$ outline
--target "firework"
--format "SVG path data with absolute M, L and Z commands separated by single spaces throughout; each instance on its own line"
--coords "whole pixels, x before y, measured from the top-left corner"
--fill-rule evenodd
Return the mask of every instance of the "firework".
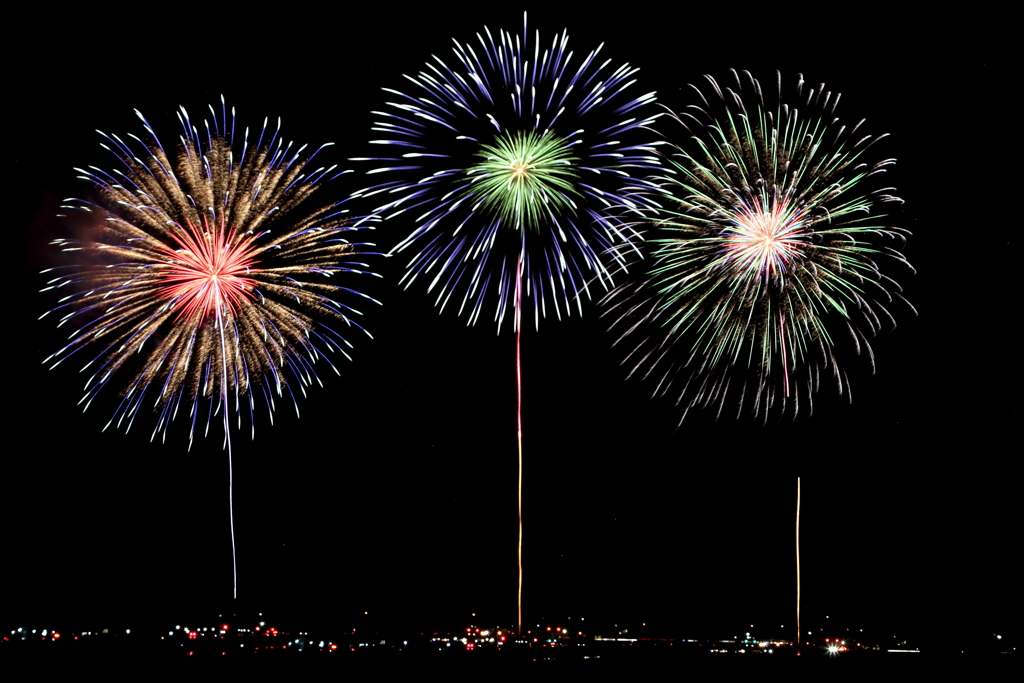
M 765 93 L 753 77 L 733 71 L 732 85 L 722 86 L 709 76 L 710 97 L 695 87 L 701 102 L 675 118 L 690 138 L 674 150 L 667 164 L 670 173 L 661 184 L 663 212 L 652 228 L 643 275 L 611 292 L 604 301 L 617 341 L 628 348 L 631 373 L 654 378 L 656 395 L 673 394 L 684 409 L 716 407 L 719 414 L 728 401 L 735 401 L 738 415 L 746 408 L 766 418 L 770 409 L 797 414 L 803 401 L 809 409 L 822 380 L 836 383 L 841 394 L 850 395 L 849 378 L 836 362 L 837 335 L 848 336 L 856 353 L 865 352 L 875 361 L 868 338 L 878 332 L 884 319 L 896 326 L 888 305 L 902 298 L 899 285 L 879 269 L 879 256 L 908 265 L 898 250 L 908 232 L 885 224 L 882 204 L 902 201 L 874 182 L 895 159 L 871 160 L 872 144 L 884 137 L 861 134 L 861 122 L 849 128 L 833 116 L 840 95 L 806 86 L 800 76 L 794 97 L 784 101 L 780 75 L 775 93 Z
M 521 36 L 500 30 L 496 39 L 487 28 L 475 43 L 454 43 L 452 66 L 437 57 L 413 78 L 411 94 L 385 89 L 396 97 L 374 128 L 388 137 L 372 141 L 390 148 L 395 156 L 366 159 L 381 165 L 370 173 L 387 173 L 391 179 L 360 194 L 394 197 L 376 211 L 391 221 L 407 219 L 414 229 L 392 252 L 413 251 L 403 281 L 407 286 L 423 275 L 442 310 L 451 302 L 475 324 L 493 292 L 496 299 L 494 318 L 500 331 L 508 313 L 516 334 L 517 434 L 519 457 L 519 552 L 518 627 L 522 624 L 522 408 L 520 342 L 524 307 L 532 309 L 535 329 L 551 309 L 559 319 L 576 307 L 580 312 L 591 280 L 609 288 L 608 257 L 623 258 L 613 247 L 628 244 L 634 235 L 625 217 L 639 218 L 652 208 L 653 184 L 644 177 L 657 168 L 656 141 L 646 128 L 659 114 L 651 111 L 655 93 L 628 95 L 636 69 L 626 64 L 612 70 L 599 57 L 601 46 L 580 60 L 568 48 L 567 32 L 543 45 L 538 31 L 531 39 L 525 18 Z
M 525 19 L 522 35 L 485 30 L 469 43 L 454 42 L 453 56 L 447 60 L 435 57 L 419 75 L 406 77 L 412 86 L 408 93 L 384 89 L 395 98 L 373 128 L 387 137 L 372 141 L 394 152 L 371 159 L 389 180 L 360 193 L 365 196 L 384 196 L 388 202 L 376 210 L 389 221 L 406 220 L 415 228 L 392 252 L 412 251 L 403 281 L 407 286 L 422 275 L 442 309 L 451 303 L 474 324 L 494 296 L 494 317 L 500 327 L 515 305 L 516 283 L 522 268 L 524 306 L 533 310 L 534 326 L 552 311 L 558 318 L 580 308 L 591 280 L 609 286 L 608 256 L 612 246 L 626 243 L 634 236 L 623 216 L 637 217 L 650 207 L 651 183 L 645 179 L 657 166 L 654 137 L 645 127 L 660 114 L 651 110 L 655 94 L 630 95 L 637 69 L 625 64 L 613 69 L 600 59 L 601 46 L 582 58 L 570 51 L 565 31 L 548 44 L 527 30 Z
M 326 145 L 307 155 L 304 147 L 296 150 L 265 122 L 254 145 L 246 128 L 238 158 L 232 147 L 235 119 L 222 104 L 220 116 L 211 108 L 212 119 L 196 129 L 183 107 L 178 115 L 184 130 L 176 157 L 170 158 L 145 119 L 139 114 L 153 142 L 139 151 L 116 135 L 104 135 L 106 147 L 122 162 L 120 170 L 77 169 L 95 190 L 92 201 L 70 199 L 63 207 L 84 211 L 92 234 L 85 240 L 56 240 L 55 245 L 75 255 L 76 264 L 55 269 L 47 288 L 70 291 L 52 312 L 61 316 L 59 326 L 73 327 L 68 344 L 45 361 L 54 367 L 71 358 L 87 357 L 83 370 L 90 372 L 82 402 L 87 407 L 110 384 L 124 388 L 110 423 L 128 429 L 144 407 L 154 406 L 156 415 L 152 436 L 165 436 L 174 417 L 187 416 L 190 444 L 199 424 L 205 432 L 218 413 L 230 459 L 230 421 L 234 414 L 240 429 L 246 416 L 255 434 L 255 414 L 264 407 L 271 416 L 278 400 L 294 404 L 296 387 L 301 393 L 318 380 L 314 366 L 328 356 L 336 352 L 346 356 L 349 343 L 339 330 L 361 330 L 352 301 L 369 298 L 343 285 L 349 275 L 368 272 L 358 259 L 368 245 L 354 240 L 362 224 L 337 205 L 308 209 L 306 201 L 317 187 L 335 174 L 335 167 L 311 169 L 310 162 Z

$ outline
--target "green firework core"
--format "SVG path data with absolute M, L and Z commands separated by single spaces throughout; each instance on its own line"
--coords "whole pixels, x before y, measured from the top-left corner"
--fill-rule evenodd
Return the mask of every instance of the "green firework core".
M 577 207 L 570 196 L 578 194 L 575 186 L 578 176 L 569 144 L 549 131 L 542 133 L 530 132 L 500 133 L 492 145 L 483 145 L 480 153 L 481 161 L 469 169 L 471 183 L 469 192 L 479 199 L 473 209 L 481 208 L 486 213 L 498 218 L 508 227 L 537 231 L 548 221 L 553 221 L 560 215 L 575 213 Z

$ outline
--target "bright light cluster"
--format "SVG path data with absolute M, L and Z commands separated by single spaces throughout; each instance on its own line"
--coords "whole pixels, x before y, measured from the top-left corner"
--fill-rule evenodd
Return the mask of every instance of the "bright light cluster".
M 167 284 L 159 293 L 161 297 L 174 301 L 179 311 L 178 318 L 195 316 L 204 320 L 220 311 L 230 310 L 234 315 L 238 313 L 246 297 L 251 297 L 257 281 L 247 276 L 251 268 L 257 264 L 255 253 L 258 249 L 251 237 L 239 244 L 230 244 L 227 231 L 211 226 L 204 216 L 202 228 L 185 221 L 182 233 L 171 236 L 180 248 L 165 247 L 161 249 L 167 260 L 161 276 Z
M 512 134 L 506 133 L 497 136 L 493 145 L 482 145 L 482 161 L 468 170 L 472 182 L 464 193 L 476 202 L 472 210 L 482 209 L 484 213 L 498 216 L 504 226 L 518 230 L 540 231 L 546 225 L 556 224 L 559 214 L 573 214 L 577 207 L 571 196 L 579 194 L 573 185 L 578 179 L 569 145 L 546 130 L 543 134 L 532 131 Z
M 734 208 L 731 224 L 723 230 L 723 259 L 725 266 L 738 272 L 747 273 L 747 277 L 758 279 L 773 277 L 782 277 L 789 271 L 794 260 L 803 258 L 807 235 L 801 220 L 803 213 L 790 211 L 788 201 L 775 199 L 770 204 L 752 205 L 744 203 Z

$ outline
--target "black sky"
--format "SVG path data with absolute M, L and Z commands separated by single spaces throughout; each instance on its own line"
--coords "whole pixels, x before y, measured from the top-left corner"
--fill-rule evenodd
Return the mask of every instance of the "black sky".
M 802 476 L 805 622 L 926 634 L 938 629 L 1007 631 L 1022 603 L 1013 543 L 1019 540 L 1017 409 L 1010 401 L 1010 255 L 1012 241 L 997 215 L 978 213 L 992 191 L 988 146 L 975 142 L 1001 66 L 970 24 L 921 27 L 871 16 L 793 17 L 705 9 L 675 16 L 578 14 L 532 9 L 529 22 L 545 36 L 568 27 L 571 45 L 581 53 L 605 41 L 605 57 L 638 65 L 643 87 L 677 110 L 689 103 L 685 84 L 735 66 L 770 80 L 777 69 L 844 93 L 837 115 L 890 135 L 881 154 L 899 159 L 890 179 L 906 203 L 892 221 L 914 232 L 905 252 L 919 273 L 898 275 L 920 316 L 899 308 L 897 329 L 876 339 L 877 375 L 863 363 L 849 366 L 854 403 L 822 398 L 814 415 L 766 425 L 696 414 L 676 430 L 677 408 L 649 397 L 651 387 L 625 378 L 593 303 L 579 317 L 523 333 L 527 620 L 574 618 L 680 626 L 695 634 L 754 626 L 790 633 L 793 622 L 793 513 L 796 475 Z M 519 28 L 522 11 L 439 12 L 382 6 L 353 13 L 257 15 L 220 9 L 185 15 L 136 8 L 129 16 L 38 12 L 21 27 L 20 48 L 13 50 L 8 185 L 15 239 L 12 315 L 8 320 L 8 437 L 2 482 L 6 511 L 3 621 L 142 619 L 228 605 L 231 587 L 225 455 L 216 436 L 187 449 L 184 429 L 173 430 L 166 444 L 148 442 L 149 431 L 100 433 L 111 404 L 80 414 L 77 367 L 45 371 L 40 362 L 64 342 L 49 319 L 35 320 L 55 302 L 39 291 L 52 256 L 47 240 L 62 234 L 56 201 L 85 192 L 72 166 L 113 164 L 95 131 L 143 134 L 132 109 L 142 110 L 166 143 L 178 134 L 173 112 L 180 103 L 197 113 L 224 94 L 243 123 L 281 115 L 285 138 L 316 144 L 333 140 L 332 163 L 369 154 L 371 112 L 432 54 L 450 54 L 451 37 L 466 39 L 483 26 Z M 515 621 L 515 338 L 437 311 L 424 291 L 398 289 L 402 259 L 374 262 L 383 279 L 364 285 L 384 306 L 363 308 L 372 339 L 357 339 L 353 362 L 300 403 L 301 419 L 280 409 L 274 426 L 260 425 L 256 441 L 236 441 L 235 494 L 241 592 L 245 605 L 345 621 L 368 610 L 383 622 L 423 625 Z M 324 202 L 340 198 L 364 184 L 350 175 L 321 190 Z M 405 235 L 402 226 L 388 223 L 374 237 L 385 250 Z

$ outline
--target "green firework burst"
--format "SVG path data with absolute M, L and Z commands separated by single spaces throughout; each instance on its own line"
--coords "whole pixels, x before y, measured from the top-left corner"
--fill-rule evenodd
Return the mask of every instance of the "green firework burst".
M 848 336 L 856 354 L 865 351 L 875 365 L 869 338 L 879 333 L 885 320 L 896 325 L 888 306 L 901 298 L 899 286 L 878 267 L 879 256 L 907 263 L 891 244 L 902 244 L 908 231 L 887 224 L 883 204 L 902 201 L 871 181 L 895 162 L 891 158 L 870 162 L 871 144 L 882 137 L 858 134 L 859 124 L 848 129 L 833 115 L 838 96 L 819 87 L 805 91 L 800 78 L 795 99 L 784 101 L 780 81 L 775 102 L 768 101 L 759 83 L 746 73 L 727 88 L 708 78 L 719 101 L 709 97 L 676 118 L 690 134 L 668 159 L 669 174 L 662 184 L 664 210 L 648 243 L 650 260 L 642 282 L 622 287 L 607 298 L 620 316 L 612 323 L 637 342 L 634 371 L 661 376 L 655 393 L 666 393 L 675 382 L 679 401 L 689 408 L 717 406 L 720 412 L 730 394 L 741 412 L 745 403 L 765 418 L 770 407 L 797 414 L 802 399 L 807 408 L 823 380 L 833 379 L 842 394 L 850 395 L 850 384 L 836 357 L 837 336 Z M 634 332 L 653 327 L 658 331 L 644 338 Z M 639 314 L 647 325 L 634 322 Z
M 468 194 L 479 198 L 474 207 L 499 218 L 506 226 L 533 232 L 538 231 L 546 224 L 557 224 L 557 216 L 575 213 L 576 205 L 571 196 L 578 194 L 574 186 L 579 177 L 573 165 L 576 160 L 567 142 L 547 131 L 543 133 L 529 131 L 499 134 L 493 145 L 482 145 L 481 162 L 468 170 L 471 180 Z

